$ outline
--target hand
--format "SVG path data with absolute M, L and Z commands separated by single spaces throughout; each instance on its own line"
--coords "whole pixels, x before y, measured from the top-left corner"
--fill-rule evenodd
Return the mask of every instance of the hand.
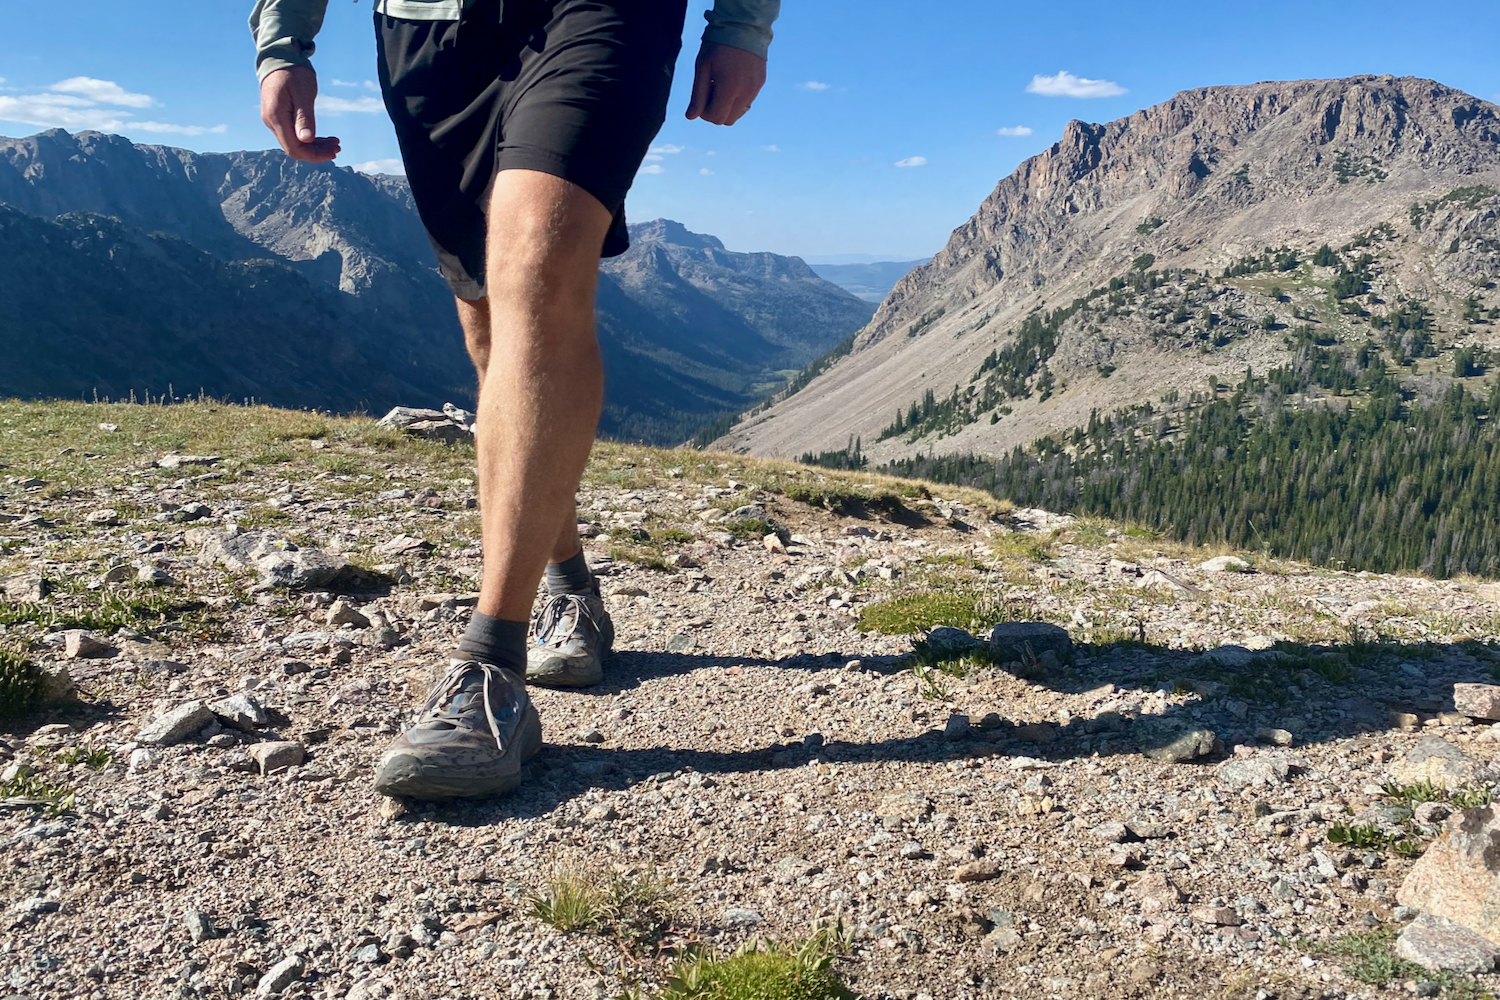
M 766 80 L 766 60 L 745 50 L 726 45 L 704 42 L 695 62 L 695 77 L 689 106 L 686 113 L 688 119 L 702 118 L 711 123 L 728 126 L 738 121 L 750 108 Z
M 338 137 L 316 137 L 314 105 L 317 93 L 317 80 L 315 71 L 309 67 L 294 66 L 276 70 L 266 75 L 261 82 L 261 117 L 264 124 L 270 129 L 285 152 L 294 159 L 315 163 L 330 162 L 341 151 Z

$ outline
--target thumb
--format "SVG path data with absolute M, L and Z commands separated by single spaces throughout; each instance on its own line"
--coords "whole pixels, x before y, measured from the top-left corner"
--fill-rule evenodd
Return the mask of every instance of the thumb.
M 299 103 L 295 112 L 295 131 L 297 139 L 305 144 L 313 141 L 316 135 L 314 111 L 312 105 Z

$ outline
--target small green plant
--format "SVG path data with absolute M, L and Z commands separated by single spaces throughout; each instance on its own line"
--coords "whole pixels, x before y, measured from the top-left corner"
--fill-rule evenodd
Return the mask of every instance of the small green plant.
M 1388 849 L 1402 857 L 1414 858 L 1422 853 L 1424 846 L 1421 841 L 1413 837 L 1386 833 L 1373 824 L 1351 824 L 1340 821 L 1331 825 L 1327 833 L 1328 842 L 1358 849 Z
M 911 635 L 927 632 L 940 626 L 948 626 L 977 632 L 1009 618 L 1006 606 L 987 592 L 967 589 L 956 591 L 927 591 L 907 594 L 865 606 L 860 613 L 859 628 L 864 631 L 892 635 Z
M 1135 227 L 1137 233 L 1143 236 L 1148 235 L 1164 224 L 1164 219 L 1152 216 L 1145 219 Z
M 100 770 L 110 763 L 113 755 L 106 749 L 94 746 L 91 742 L 64 749 L 54 755 L 53 760 L 60 764 L 71 767 L 82 763 L 92 770 Z
M 33 708 L 41 692 L 42 678 L 39 669 L 20 651 L 0 647 L 0 718 L 18 717 L 25 714 Z
M 757 540 L 775 532 L 775 527 L 769 522 L 763 519 L 751 518 L 725 522 L 723 526 L 725 531 L 733 535 L 735 539 L 740 541 Z
M 1488 805 L 1492 798 L 1491 789 L 1481 785 L 1466 785 L 1451 789 L 1443 785 L 1436 784 L 1429 779 L 1406 785 L 1389 781 L 1382 786 L 1382 795 L 1393 803 L 1407 809 L 1412 809 L 1419 804 L 1429 802 L 1439 802 L 1451 805 L 1458 809 L 1465 809 Z
M 54 816 L 68 812 L 74 807 L 75 793 L 65 785 L 48 781 L 39 775 L 28 771 L 8 781 L 0 782 L 0 801 L 9 801 L 16 804 L 29 806 L 34 809 Z
M 655 530 L 653 534 L 653 540 L 663 544 L 669 543 L 684 544 L 692 542 L 695 536 L 690 532 L 676 527 L 668 527 Z
M 854 995 L 842 983 L 832 967 L 833 956 L 827 952 L 825 943 L 816 937 L 800 944 L 754 943 L 727 957 L 717 957 L 702 951 L 694 951 L 679 960 L 662 989 L 654 994 L 655 1000 L 854 1000 Z
M 634 875 L 563 868 L 553 873 L 542 891 L 531 895 L 527 901 L 529 915 L 566 933 L 578 931 L 608 932 L 627 942 L 645 941 L 657 937 L 668 924 L 673 893 L 669 882 L 649 872 Z

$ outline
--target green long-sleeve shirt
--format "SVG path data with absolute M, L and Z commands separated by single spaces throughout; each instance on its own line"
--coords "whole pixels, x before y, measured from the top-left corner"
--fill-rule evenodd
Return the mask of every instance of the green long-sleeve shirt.
M 260 78 L 275 70 L 292 66 L 308 66 L 315 47 L 314 39 L 322 24 L 328 0 L 257 0 L 249 21 L 257 50 L 257 73 Z M 772 24 L 779 14 L 780 0 L 715 0 L 713 9 L 704 13 L 708 24 L 703 36 L 704 41 L 732 46 L 765 57 L 772 38 Z M 375 0 L 374 11 L 394 17 L 415 20 L 457 20 L 465 6 L 474 0 Z

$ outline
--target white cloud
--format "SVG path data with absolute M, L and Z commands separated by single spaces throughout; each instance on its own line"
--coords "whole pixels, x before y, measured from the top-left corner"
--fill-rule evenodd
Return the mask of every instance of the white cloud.
M 647 164 L 641 168 L 640 173 L 653 175 L 657 174 L 661 174 L 665 172 L 665 168 L 659 164 Z
M 775 144 L 761 146 L 762 151 L 773 153 L 778 153 L 782 150 Z
M 378 86 L 375 82 L 370 80 L 356 81 L 343 80 L 338 78 L 334 78 L 329 81 L 332 86 L 352 88 L 362 88 L 373 91 L 378 90 Z
M 136 129 L 153 133 L 165 133 L 192 136 L 207 134 L 221 134 L 227 132 L 227 125 L 223 124 L 209 127 L 199 126 L 188 126 L 150 121 L 142 122 L 128 122 L 124 124 L 127 129 Z
M 80 76 L 67 79 L 55 84 L 49 89 L 56 93 L 77 95 L 94 103 L 139 108 L 146 108 L 154 105 L 152 98 L 144 94 L 127 92 L 115 82 Z
M 404 176 L 405 172 L 403 161 L 398 158 L 390 158 L 368 161 L 350 165 L 357 172 L 367 174 L 382 174 Z
M 714 176 L 716 172 L 706 167 L 704 167 L 699 169 L 699 174 L 703 176 Z
M 121 107 L 141 108 L 155 106 L 156 102 L 148 95 L 128 92 L 114 82 L 85 77 L 74 77 L 55 84 L 46 92 L 0 97 L 0 119 L 47 128 L 63 128 L 76 131 L 93 130 L 108 132 L 139 132 L 192 136 L 227 132 L 227 125 L 202 126 L 153 121 L 139 121 Z
M 816 80 L 809 80 L 797 85 L 802 89 L 817 92 L 825 91 L 830 88 L 830 84 Z
M 656 162 L 664 160 L 662 156 L 652 153 L 647 153 L 643 158 L 644 161 L 649 162 Z
M 907 168 L 918 167 L 928 164 L 927 158 L 918 155 L 905 158 L 895 162 L 894 166 L 898 168 Z
M 1026 126 L 1016 126 L 1014 127 L 1002 127 L 997 130 L 997 135 L 1008 137 L 1023 137 L 1033 135 L 1033 129 Z
M 343 98 L 339 97 L 319 96 L 316 101 L 315 108 L 316 112 L 334 115 L 345 113 L 377 113 L 385 111 L 385 107 L 381 100 L 371 97 Z
M 1081 98 L 1098 98 L 1118 96 L 1127 93 L 1127 89 L 1112 81 L 1089 79 L 1075 76 L 1064 69 L 1054 76 L 1035 75 L 1026 88 L 1027 92 L 1045 96 Z
M 671 155 L 681 153 L 686 147 L 682 145 L 674 144 L 661 144 L 649 147 L 649 153 L 658 155 L 663 154 Z

